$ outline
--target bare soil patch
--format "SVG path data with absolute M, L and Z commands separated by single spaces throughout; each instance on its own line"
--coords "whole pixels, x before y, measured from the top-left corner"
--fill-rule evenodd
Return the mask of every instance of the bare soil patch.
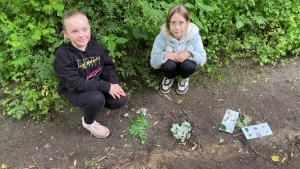
M 207 169 L 222 168 L 226 169 L 281 168 L 298 168 L 300 159 L 300 121 L 299 117 L 300 107 L 300 75 L 299 71 L 300 59 L 288 63 L 284 66 L 280 65 L 258 66 L 243 60 L 236 60 L 227 68 L 222 71 L 219 82 L 213 82 L 199 73 L 195 74 L 191 79 L 190 89 L 184 96 L 180 96 L 175 93 L 175 85 L 169 94 L 164 95 L 153 89 L 145 89 L 134 94 L 123 109 L 114 111 L 104 110 L 98 118 L 99 122 L 111 130 L 110 136 L 106 139 L 97 139 L 91 136 L 87 130 L 82 127 L 81 122 L 82 110 L 69 106 L 62 111 L 53 113 L 53 120 L 36 122 L 29 118 L 25 118 L 19 121 L 0 114 L 0 133 L 1 137 L 0 148 L 0 163 L 10 168 L 91 168 L 124 169 L 179 169 L 183 168 L 196 169 L 202 168 Z M 240 129 L 236 128 L 232 134 L 223 132 L 218 129 L 226 109 L 237 110 L 239 109 L 253 118 L 251 125 L 267 122 L 275 134 L 257 139 L 247 140 Z M 147 116 L 150 125 L 147 131 L 149 139 L 143 145 L 139 139 L 131 138 L 126 132 L 136 112 L 139 108 L 146 108 L 151 116 Z M 185 119 L 191 123 L 193 132 L 185 147 L 174 137 L 170 130 L 173 123 L 182 123 Z M 270 157 L 274 155 L 280 156 L 280 162 L 273 162 Z M 125 112 L 129 114 L 129 118 L 124 117 Z M 0 99 L 4 99 L 5 95 L 1 94 Z M 196 150 L 190 149 L 196 145 Z

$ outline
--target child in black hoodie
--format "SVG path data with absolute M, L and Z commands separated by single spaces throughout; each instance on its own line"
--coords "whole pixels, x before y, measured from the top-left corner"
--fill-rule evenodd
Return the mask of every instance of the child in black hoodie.
M 115 67 L 113 62 L 106 49 L 105 49 L 98 43 L 92 40 L 91 41 L 90 24 L 85 14 L 78 10 L 70 10 L 64 14 L 63 19 L 64 42 L 55 51 L 56 57 L 53 64 L 55 74 L 60 83 L 60 91 L 64 97 L 72 104 L 83 108 L 84 115 L 82 118 L 82 124 L 87 129 L 97 138 L 106 138 L 110 133 L 109 129 L 101 125 L 95 121 L 96 117 L 101 111 L 105 107 L 109 109 L 118 109 L 124 106 L 126 102 L 125 93 L 119 84 L 118 78 L 115 72 Z

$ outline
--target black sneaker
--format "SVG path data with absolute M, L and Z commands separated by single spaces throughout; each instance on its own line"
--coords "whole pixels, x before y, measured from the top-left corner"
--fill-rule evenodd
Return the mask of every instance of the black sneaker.
M 162 85 L 160 89 L 162 93 L 166 93 L 165 94 L 170 92 L 172 84 L 173 84 L 174 80 L 174 77 L 173 79 L 169 79 L 165 77 L 164 78 L 162 82 Z
M 185 78 L 187 79 L 184 79 L 180 82 L 178 82 L 178 86 L 177 91 L 178 94 L 185 94 L 187 91 L 188 90 L 189 78 Z

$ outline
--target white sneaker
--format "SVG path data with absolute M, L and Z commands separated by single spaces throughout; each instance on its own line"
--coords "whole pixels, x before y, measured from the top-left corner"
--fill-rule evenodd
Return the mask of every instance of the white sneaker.
M 180 82 L 179 80 L 178 84 L 177 93 L 180 94 L 185 94 L 187 91 L 188 90 L 189 78 L 185 78 L 187 79 L 184 79 Z
M 91 124 L 89 125 L 84 122 L 84 117 L 82 117 L 82 123 L 84 127 L 85 128 L 91 132 L 91 134 L 98 138 L 106 138 L 110 133 L 109 129 L 104 126 L 100 125 L 99 123 L 95 121 Z
M 171 89 L 171 87 L 174 81 L 174 77 L 173 79 L 169 79 L 165 77 L 164 78 L 162 82 L 162 85 L 160 89 L 161 92 L 167 94 L 165 93 L 169 93 Z

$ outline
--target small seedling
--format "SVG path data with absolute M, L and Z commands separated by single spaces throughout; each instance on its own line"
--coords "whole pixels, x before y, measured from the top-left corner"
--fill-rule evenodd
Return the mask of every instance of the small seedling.
M 189 138 L 191 134 L 190 135 L 191 127 L 191 126 L 189 122 L 185 121 L 181 124 L 181 126 L 177 124 L 172 124 L 172 128 L 170 130 L 172 131 L 173 135 L 176 139 L 180 139 L 182 143 L 186 141 L 185 140 Z
M 235 125 L 236 127 L 240 128 L 247 127 L 247 126 L 252 120 L 252 116 L 247 115 L 244 113 L 240 111 L 241 114 L 240 115 L 237 119 L 237 121 Z
M 224 99 L 217 99 L 217 102 L 219 103 Z
M 146 134 L 146 130 L 149 125 L 148 120 L 147 122 L 146 115 L 147 109 L 143 108 L 140 109 L 136 111 L 137 114 L 131 122 L 131 124 L 127 131 L 128 131 L 131 137 L 136 138 L 134 137 L 139 137 L 141 139 L 142 143 L 143 144 L 148 138 Z

